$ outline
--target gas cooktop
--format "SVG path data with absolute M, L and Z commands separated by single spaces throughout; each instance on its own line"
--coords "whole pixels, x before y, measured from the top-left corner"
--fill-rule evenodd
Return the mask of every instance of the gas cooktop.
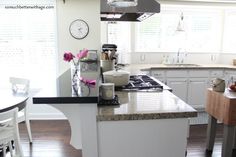
M 115 90 L 118 91 L 145 91 L 143 90 L 148 91 L 161 91 L 163 90 L 163 86 L 159 84 L 156 80 L 152 79 L 150 76 L 144 75 L 131 75 L 130 78 L 129 83 L 127 85 L 123 86 L 115 87 Z

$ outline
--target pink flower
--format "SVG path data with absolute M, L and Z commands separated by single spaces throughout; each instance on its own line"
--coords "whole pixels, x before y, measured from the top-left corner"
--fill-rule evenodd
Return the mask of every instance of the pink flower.
M 92 87 L 94 87 L 96 84 L 96 80 L 92 80 L 86 79 L 81 77 L 80 80 L 82 82 L 86 85 Z
M 82 59 L 87 56 L 88 52 L 88 50 L 86 49 L 81 50 L 83 51 L 79 51 L 81 52 L 77 54 L 77 58 L 80 59 Z
M 73 60 L 73 59 L 75 56 L 70 52 L 65 52 L 64 55 L 64 61 L 71 62 L 69 61 Z

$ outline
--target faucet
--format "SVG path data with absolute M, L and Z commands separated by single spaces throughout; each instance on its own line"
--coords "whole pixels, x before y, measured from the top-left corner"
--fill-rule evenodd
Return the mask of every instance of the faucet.
M 177 58 L 176 58 L 176 62 L 177 64 L 182 63 L 183 64 L 184 63 L 184 60 L 187 55 L 186 53 L 186 50 L 182 48 L 179 48 L 177 52 Z M 182 54 L 182 57 L 181 57 L 181 54 Z M 183 51 L 182 53 L 180 52 Z M 184 51 L 183 50 L 184 50 Z
M 180 52 L 181 48 L 179 48 L 177 54 L 177 58 L 176 63 L 180 63 Z

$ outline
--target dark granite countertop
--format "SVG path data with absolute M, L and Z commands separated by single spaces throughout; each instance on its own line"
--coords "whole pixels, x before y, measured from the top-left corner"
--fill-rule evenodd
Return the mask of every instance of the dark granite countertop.
M 82 97 L 78 96 L 73 96 L 72 92 L 71 81 L 71 73 L 70 69 L 69 69 L 61 75 L 55 80 L 48 80 L 52 83 L 50 83 L 50 87 L 46 87 L 42 88 L 39 93 L 34 96 L 33 97 L 33 103 L 36 104 L 50 104 L 71 103 L 97 103 L 98 101 L 98 96 L 86 96 Z

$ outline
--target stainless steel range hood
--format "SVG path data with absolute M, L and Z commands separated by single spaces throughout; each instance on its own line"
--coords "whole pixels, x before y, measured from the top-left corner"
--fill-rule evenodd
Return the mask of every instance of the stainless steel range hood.
M 159 13 L 160 11 L 160 4 L 154 0 L 138 0 L 138 5 L 133 7 L 122 7 L 124 8 L 117 7 L 113 7 L 107 4 L 107 0 L 100 0 L 101 2 L 101 21 L 132 21 L 137 22 L 142 21 L 147 18 L 151 16 L 156 13 Z

